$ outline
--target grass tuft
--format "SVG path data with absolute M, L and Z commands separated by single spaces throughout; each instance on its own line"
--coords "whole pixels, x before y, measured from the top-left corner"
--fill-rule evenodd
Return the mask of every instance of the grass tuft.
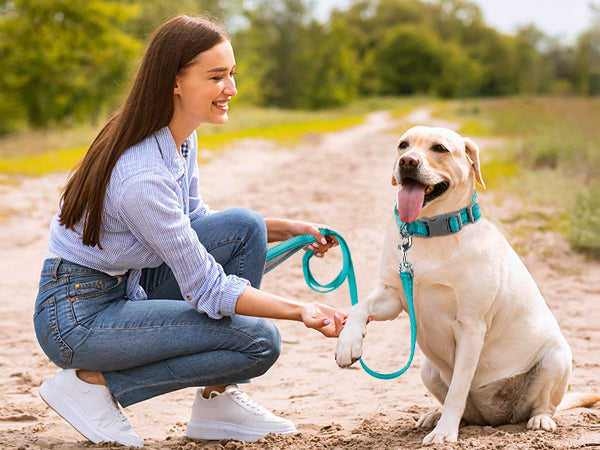
M 600 257 L 600 184 L 595 184 L 590 186 L 587 190 L 581 190 L 576 196 L 572 211 L 569 217 L 569 231 L 568 236 L 571 244 L 575 250 L 589 254 L 595 257 Z

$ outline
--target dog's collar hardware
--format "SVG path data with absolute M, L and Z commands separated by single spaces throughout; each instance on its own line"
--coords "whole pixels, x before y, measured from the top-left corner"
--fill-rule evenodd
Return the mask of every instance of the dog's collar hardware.
M 426 238 L 450 235 L 459 231 L 467 224 L 474 223 L 481 218 L 481 209 L 477 199 L 477 194 L 474 190 L 473 196 L 469 205 L 461 210 L 432 217 L 431 218 L 425 217 L 409 223 L 405 223 L 400 220 L 397 211 L 397 206 L 395 206 L 395 217 L 402 235 L 404 229 L 410 236 L 428 237 Z
M 402 241 L 398 248 L 402 254 L 402 261 L 399 265 L 399 273 L 404 273 L 408 274 L 413 275 L 413 271 L 412 266 L 407 260 L 407 253 L 412 245 L 412 235 L 408 231 L 406 224 L 402 222 L 402 226 L 400 226 L 399 230 Z

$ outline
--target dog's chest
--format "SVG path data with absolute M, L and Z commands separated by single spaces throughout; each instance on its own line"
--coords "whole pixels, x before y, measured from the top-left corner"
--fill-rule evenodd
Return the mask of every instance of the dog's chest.
M 453 353 L 454 340 L 447 338 L 453 335 L 459 321 L 464 320 L 463 311 L 459 304 L 459 294 L 455 282 L 464 270 L 461 266 L 459 257 L 453 248 L 448 246 L 438 247 L 434 245 L 421 246 L 417 244 L 411 250 L 412 254 L 407 255 L 414 271 L 413 288 L 413 299 L 420 346 L 428 356 L 434 354 L 448 355 Z

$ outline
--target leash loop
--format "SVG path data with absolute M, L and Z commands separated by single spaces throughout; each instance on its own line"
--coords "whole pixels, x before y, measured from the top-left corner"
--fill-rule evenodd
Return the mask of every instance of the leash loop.
M 310 250 L 306 251 L 303 260 L 303 271 L 305 280 L 310 289 L 322 293 L 330 292 L 338 288 L 347 280 L 352 306 L 358 303 L 357 289 L 353 264 L 348 244 L 341 235 L 332 230 L 324 228 L 319 230 L 323 236 L 334 236 L 338 241 L 343 257 L 343 267 L 335 278 L 328 283 L 322 284 L 316 281 L 310 269 L 309 261 L 315 253 Z M 403 243 L 399 246 L 403 254 L 403 262 L 400 266 L 399 273 L 408 302 L 408 311 L 411 329 L 411 350 L 409 360 L 401 370 L 393 373 L 383 374 L 376 372 L 369 368 L 361 357 L 359 361 L 365 372 L 378 379 L 391 379 L 399 377 L 408 369 L 412 362 L 415 350 L 416 340 L 416 325 L 412 297 L 412 281 L 413 277 L 412 266 L 406 261 L 406 252 L 412 245 L 412 236 L 405 228 L 403 238 Z M 268 272 L 301 249 L 317 240 L 311 235 L 300 235 L 269 248 L 267 252 L 267 260 L 264 273 Z

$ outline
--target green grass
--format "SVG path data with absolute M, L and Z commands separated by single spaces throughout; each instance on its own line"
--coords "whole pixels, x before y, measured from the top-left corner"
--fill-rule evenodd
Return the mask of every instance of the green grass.
M 216 151 L 225 149 L 238 139 L 262 139 L 274 141 L 281 146 L 293 146 L 299 144 L 307 136 L 339 131 L 363 123 L 368 113 L 384 109 L 397 110 L 409 110 L 419 103 L 420 99 L 370 98 L 358 101 L 341 108 L 317 111 L 303 111 L 241 106 L 230 111 L 230 121 L 223 125 L 202 125 L 198 130 L 199 146 L 201 150 Z M 38 176 L 59 171 L 69 171 L 80 161 L 88 147 L 99 130 L 100 126 L 80 125 L 67 128 L 59 128 L 48 130 L 33 130 L 0 139 L 0 174 L 13 175 Z
M 55 151 L 32 156 L 0 158 L 0 173 L 7 175 L 41 176 L 53 172 L 70 170 L 80 161 L 86 150 L 86 147 L 72 149 Z
M 484 179 L 492 188 L 510 189 L 522 195 L 535 204 L 553 206 L 557 212 L 555 216 L 547 218 L 543 227 L 563 233 L 574 249 L 600 258 L 600 185 L 597 181 L 600 176 L 600 98 L 560 97 L 536 97 L 468 100 L 445 103 L 436 113 L 447 119 L 460 121 L 462 134 L 476 136 L 505 136 L 504 146 L 494 152 L 494 157 L 485 163 L 482 172 Z
M 271 140 L 283 145 L 296 145 L 300 143 L 305 136 L 338 131 L 347 128 L 359 125 L 364 122 L 364 115 L 358 116 L 342 117 L 325 121 L 323 120 L 314 120 L 291 123 L 281 123 L 272 125 L 242 129 L 235 131 L 227 131 L 215 133 L 205 132 L 199 131 L 199 147 L 204 149 L 215 150 L 225 147 L 233 141 L 240 139 L 262 139 Z

